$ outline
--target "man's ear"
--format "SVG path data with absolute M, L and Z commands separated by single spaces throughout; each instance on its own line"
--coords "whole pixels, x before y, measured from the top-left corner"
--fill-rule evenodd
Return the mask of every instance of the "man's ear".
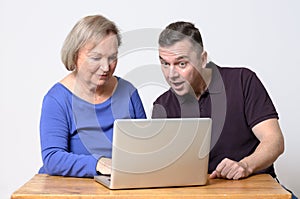
M 201 54 L 201 58 L 200 56 L 201 62 L 201 67 L 204 68 L 206 67 L 207 61 L 207 53 L 204 49 L 202 53 Z

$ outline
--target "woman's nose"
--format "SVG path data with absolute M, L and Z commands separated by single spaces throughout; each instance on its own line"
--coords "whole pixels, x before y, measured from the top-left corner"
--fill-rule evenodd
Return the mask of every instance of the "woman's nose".
M 109 70 L 109 65 L 105 64 L 101 65 L 100 64 L 100 69 L 105 72 L 108 72 Z

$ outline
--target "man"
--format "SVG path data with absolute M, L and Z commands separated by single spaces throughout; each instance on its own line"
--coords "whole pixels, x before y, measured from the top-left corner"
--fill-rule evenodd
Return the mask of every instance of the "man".
M 207 53 L 204 49 L 200 32 L 192 23 L 186 22 L 175 22 L 166 27 L 159 36 L 159 57 L 161 64 L 163 75 L 171 88 L 156 99 L 153 107 L 152 118 L 201 117 L 211 117 L 213 122 L 211 149 L 209 163 L 209 168 L 210 178 L 217 178 L 238 179 L 245 178 L 253 174 L 262 173 L 266 173 L 276 177 L 273 164 L 276 159 L 284 152 L 284 139 L 278 121 L 278 115 L 272 102 L 267 92 L 255 73 L 245 68 L 228 68 L 220 67 L 211 62 L 207 64 Z

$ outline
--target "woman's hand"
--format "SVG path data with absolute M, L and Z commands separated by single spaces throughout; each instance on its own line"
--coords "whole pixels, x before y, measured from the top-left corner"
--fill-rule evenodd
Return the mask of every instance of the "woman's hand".
M 110 175 L 111 173 L 111 159 L 109 158 L 101 157 L 98 161 L 97 163 L 96 170 L 102 174 L 103 175 Z

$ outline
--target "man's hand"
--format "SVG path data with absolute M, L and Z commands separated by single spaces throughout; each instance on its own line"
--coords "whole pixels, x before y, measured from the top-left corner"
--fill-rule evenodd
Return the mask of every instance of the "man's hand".
M 212 173 L 209 177 L 210 178 L 224 178 L 237 180 L 243 178 L 247 177 L 252 174 L 252 172 L 250 168 L 248 166 L 246 162 L 241 162 L 243 161 L 238 162 L 225 158 L 219 163 L 217 167 Z
M 255 125 L 252 129 L 254 134 L 260 142 L 254 152 L 248 156 L 244 158 L 238 162 L 226 158 L 221 161 L 213 172 L 210 176 L 210 178 L 217 178 L 238 179 L 247 177 L 253 173 L 261 170 L 267 168 L 272 165 L 277 158 L 284 152 L 284 140 L 277 118 L 265 120 Z
M 105 175 L 110 175 L 111 173 L 111 160 L 112 159 L 103 157 L 98 160 L 96 170 L 102 174 Z

